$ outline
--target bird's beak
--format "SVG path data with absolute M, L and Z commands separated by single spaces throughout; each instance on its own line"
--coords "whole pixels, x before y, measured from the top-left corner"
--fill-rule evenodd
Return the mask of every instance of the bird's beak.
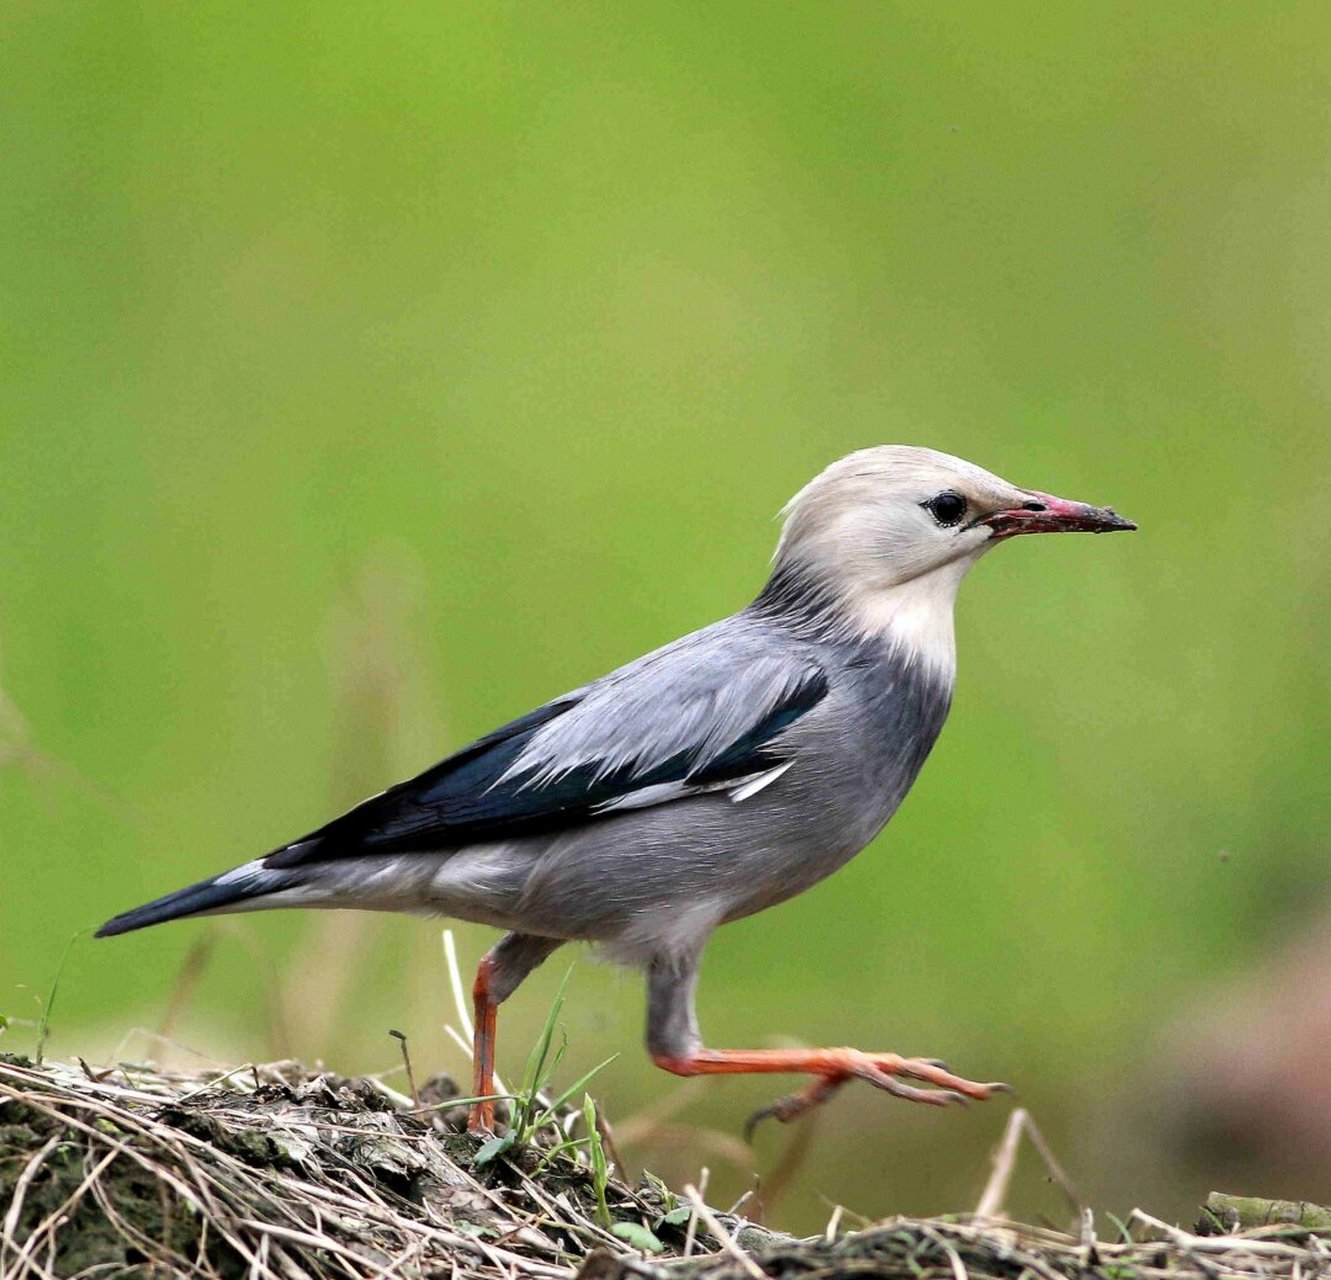
M 981 518 L 975 523 L 991 527 L 995 539 L 1030 533 L 1079 532 L 1099 533 L 1137 529 L 1134 523 L 1118 515 L 1112 508 L 1095 506 L 1063 499 L 1037 491 L 1026 491 L 1023 502 Z

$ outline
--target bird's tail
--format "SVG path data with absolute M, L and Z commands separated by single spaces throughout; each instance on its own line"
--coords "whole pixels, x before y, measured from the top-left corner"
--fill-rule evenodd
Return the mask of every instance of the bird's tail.
M 117 916 L 102 925 L 96 932 L 96 937 L 114 936 L 170 920 L 245 908 L 241 905 L 295 885 L 298 877 L 289 872 L 266 869 L 261 859 L 172 893 Z M 261 905 L 255 900 L 253 907 Z

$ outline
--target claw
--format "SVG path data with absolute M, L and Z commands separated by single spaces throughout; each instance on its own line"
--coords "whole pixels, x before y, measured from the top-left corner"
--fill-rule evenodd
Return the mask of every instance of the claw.
M 775 1119 L 782 1123 L 788 1123 L 794 1118 L 794 1114 L 784 1104 L 788 1102 L 790 1098 L 783 1098 L 772 1104 L 758 1109 L 749 1115 L 744 1124 L 742 1132 L 744 1141 L 751 1145 L 757 1125 L 770 1118 Z
M 748 1116 L 743 1126 L 742 1133 L 743 1141 L 747 1144 L 752 1145 L 754 1133 L 758 1125 L 764 1120 L 770 1118 L 781 1118 L 778 1106 L 774 1104 L 756 1110 Z
M 779 1099 L 775 1102 L 752 1113 L 746 1121 L 743 1130 L 744 1141 L 751 1142 L 755 1127 L 766 1118 L 774 1118 L 783 1123 L 788 1123 L 821 1104 L 844 1083 L 848 1077 L 838 1075 L 817 1078 L 804 1088 Z

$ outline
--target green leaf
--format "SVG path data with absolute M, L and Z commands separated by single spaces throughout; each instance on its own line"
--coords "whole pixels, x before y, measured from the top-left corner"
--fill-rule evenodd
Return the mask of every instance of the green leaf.
M 594 1172 L 598 1178 L 604 1180 L 607 1174 L 607 1164 L 598 1126 L 596 1109 L 594 1101 L 589 1094 L 585 1093 L 582 1110 L 587 1136 L 585 1140 L 588 1145 L 589 1158 Z
M 613 1235 L 624 1240 L 633 1247 L 645 1253 L 656 1254 L 664 1252 L 664 1245 L 649 1229 L 637 1222 L 617 1222 L 610 1228 Z
M 516 1138 L 516 1131 L 511 1129 L 506 1134 L 490 1139 L 480 1147 L 473 1158 L 473 1166 L 480 1167 L 491 1162 L 514 1145 Z
M 516 1101 L 516 1095 L 504 1093 L 492 1093 L 485 1095 L 472 1095 L 450 1098 L 441 1102 L 432 1104 L 422 1110 L 441 1111 L 471 1105 L 478 1102 L 491 1101 Z
M 674 1226 L 678 1226 L 686 1224 L 693 1212 L 691 1206 L 679 1206 L 664 1214 L 658 1221 L 658 1226 L 663 1224 Z
M 596 1216 L 599 1225 L 609 1228 L 611 1221 L 606 1196 L 609 1177 L 608 1164 L 597 1121 L 596 1105 L 590 1095 L 585 1093 L 583 1103 L 583 1117 L 587 1132 L 586 1138 L 588 1157 L 591 1166 L 593 1186 L 597 1205 Z

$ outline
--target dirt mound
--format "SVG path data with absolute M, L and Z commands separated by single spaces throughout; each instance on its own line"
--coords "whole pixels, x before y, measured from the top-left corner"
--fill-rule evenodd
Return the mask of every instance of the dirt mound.
M 387 1270 L 409 1274 L 568 1277 L 595 1248 L 629 1258 L 682 1249 L 691 1216 L 660 1183 L 648 1180 L 636 1190 L 611 1177 L 601 1178 L 588 1158 L 556 1137 L 485 1160 L 481 1142 L 461 1130 L 461 1113 L 444 1102 L 419 1108 L 371 1078 L 350 1079 L 284 1062 L 204 1075 L 165 1074 L 142 1065 L 104 1072 L 0 1056 L 0 1275 L 76 1275 L 96 1267 L 99 1274 L 182 1273 L 221 1277 L 380 1276 Z M 776 1237 L 731 1218 L 732 1230 L 754 1243 Z
M 189 1276 L 234 1280 L 306 1280 L 446 1276 L 451 1280 L 617 1280 L 685 1275 L 691 1280 L 831 1280 L 835 1277 L 891 1277 L 909 1280 L 1211 1280 L 1224 1276 L 1313 1278 L 1331 1271 L 1327 1231 L 1287 1220 L 1239 1235 L 1198 1236 L 1136 1214 L 1139 1239 L 1101 1243 L 1086 1225 L 1079 1238 L 992 1220 L 898 1220 L 831 1239 L 797 1241 L 675 1195 L 650 1174 L 635 1188 L 609 1175 L 597 1144 L 570 1138 L 578 1114 L 571 1112 L 527 1146 L 480 1142 L 461 1131 L 461 1113 L 447 1098 L 418 1106 L 372 1078 L 350 1079 L 285 1062 L 189 1076 L 129 1065 L 105 1072 L 0 1055 L 0 1277 Z

